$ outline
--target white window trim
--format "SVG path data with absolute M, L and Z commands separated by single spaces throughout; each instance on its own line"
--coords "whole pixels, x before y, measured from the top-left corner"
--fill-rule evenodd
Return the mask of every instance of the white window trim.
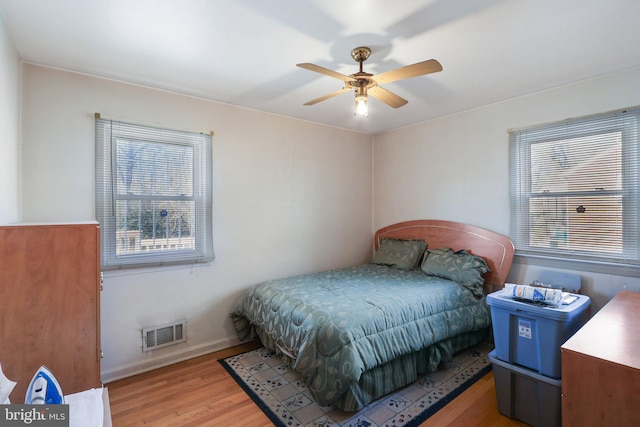
M 101 227 L 101 270 L 185 264 L 206 263 L 214 260 L 212 225 L 212 134 L 196 133 L 163 129 L 103 119 L 96 113 L 96 217 Z M 194 194 L 192 198 L 196 204 L 196 250 L 184 249 L 138 254 L 116 255 L 116 230 L 114 181 L 111 176 L 115 173 L 116 138 L 131 137 L 129 132 L 147 131 L 154 136 L 149 141 L 190 146 L 194 151 Z M 146 196 L 136 196 L 137 199 L 142 199 Z
M 640 217 L 638 184 L 637 183 L 640 173 L 640 119 L 640 107 L 627 109 L 537 126 L 524 129 L 510 130 L 510 162 L 511 236 L 516 246 L 516 262 L 558 268 L 568 268 L 606 274 L 637 277 L 640 272 Z M 635 117 L 631 125 L 623 125 L 623 148 L 625 155 L 635 163 L 630 176 L 625 177 L 624 182 L 636 182 L 635 186 L 623 188 L 623 202 L 627 207 L 623 209 L 623 226 L 624 232 L 623 243 L 626 252 L 635 253 L 635 259 L 620 259 L 575 253 L 560 250 L 529 247 L 523 230 L 528 230 L 528 216 L 523 214 L 522 203 L 528 203 L 526 191 L 518 189 L 523 185 L 527 187 L 531 184 L 518 181 L 521 171 L 517 168 L 530 165 L 522 165 L 518 157 L 523 153 L 519 150 L 528 150 L 529 143 L 518 147 L 517 134 L 524 131 L 564 125 L 621 114 L 629 114 Z M 577 132 L 573 135 L 569 133 L 562 136 L 576 136 Z M 634 140 L 629 142 L 630 135 Z
M 616 263 L 608 263 L 603 261 L 569 258 L 565 258 L 558 256 L 546 256 L 537 254 L 523 253 L 517 250 L 514 257 L 514 263 L 526 265 L 532 265 L 542 267 L 580 271 L 637 278 L 640 273 L 640 266 L 632 264 Z

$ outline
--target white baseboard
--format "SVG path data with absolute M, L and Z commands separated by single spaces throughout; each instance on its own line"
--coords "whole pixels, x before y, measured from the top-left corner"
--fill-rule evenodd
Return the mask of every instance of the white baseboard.
M 225 339 L 190 347 L 169 353 L 165 353 L 158 357 L 146 358 L 145 360 L 106 371 L 101 371 L 101 380 L 104 385 L 114 381 L 153 370 L 196 357 L 204 355 L 229 348 L 241 344 L 240 339 Z

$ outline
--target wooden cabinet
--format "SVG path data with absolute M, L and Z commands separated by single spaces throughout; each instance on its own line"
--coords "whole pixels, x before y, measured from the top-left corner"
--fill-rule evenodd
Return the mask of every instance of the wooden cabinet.
M 640 426 L 640 293 L 622 291 L 603 308 L 561 347 L 562 375 L 562 423 L 563 427 L 580 426 Z
M 26 389 L 32 377 L 41 365 L 47 366 L 57 378 L 65 395 L 100 386 L 100 288 L 99 229 L 97 223 L 78 224 L 26 225 L 0 226 L 0 359 L 5 376 L 18 383 L 10 396 L 11 403 L 23 403 Z

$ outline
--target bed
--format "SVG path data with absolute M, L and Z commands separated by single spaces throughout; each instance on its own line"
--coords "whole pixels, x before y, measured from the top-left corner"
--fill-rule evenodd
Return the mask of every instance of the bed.
M 440 363 L 450 361 L 454 354 L 487 338 L 490 327 L 490 313 L 484 295 L 503 287 L 513 259 L 514 247 L 507 237 L 475 226 L 440 220 L 413 220 L 390 225 L 377 231 L 374 236 L 374 255 L 370 263 L 342 269 L 268 281 L 250 288 L 236 304 L 231 316 L 240 340 L 258 337 L 263 345 L 275 351 L 300 374 L 319 405 L 331 405 L 346 411 L 357 411 L 372 401 L 414 381 L 422 374 L 436 370 Z

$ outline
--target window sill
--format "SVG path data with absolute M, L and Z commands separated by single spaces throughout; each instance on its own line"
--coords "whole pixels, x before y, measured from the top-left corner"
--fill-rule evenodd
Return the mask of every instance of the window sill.
M 517 250 L 514 258 L 514 262 L 525 265 L 530 265 L 589 272 L 612 275 L 631 277 L 638 277 L 640 274 L 640 265 L 634 264 L 624 264 L 620 263 L 599 261 L 565 258 L 555 256 L 524 253 L 519 253 Z

